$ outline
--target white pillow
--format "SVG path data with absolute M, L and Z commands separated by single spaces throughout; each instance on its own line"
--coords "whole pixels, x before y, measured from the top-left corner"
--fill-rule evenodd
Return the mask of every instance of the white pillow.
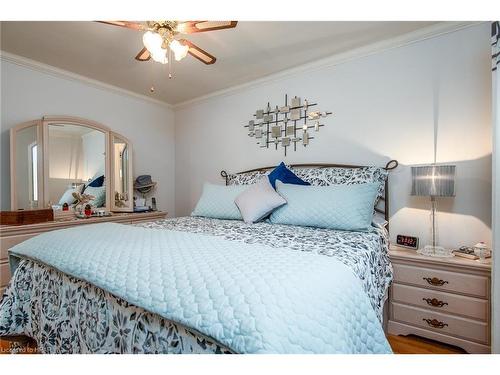
M 60 199 L 58 203 L 60 205 L 64 205 L 62 204 L 67 203 L 68 205 L 72 205 L 76 200 L 72 195 L 73 191 L 74 192 L 80 193 L 84 185 L 82 184 L 73 188 L 73 187 L 67 189 L 63 194 Z
M 276 192 L 270 183 L 268 178 L 263 178 L 262 180 L 248 188 L 237 196 L 235 200 L 235 203 L 241 213 L 243 220 L 247 223 L 252 223 L 257 222 L 267 216 L 275 209 L 287 203 L 285 199 Z

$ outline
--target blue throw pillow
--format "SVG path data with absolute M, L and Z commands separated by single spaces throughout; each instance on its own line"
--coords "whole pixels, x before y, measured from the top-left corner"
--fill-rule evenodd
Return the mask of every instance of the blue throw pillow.
M 277 181 L 277 191 L 288 203 L 271 213 L 270 221 L 274 224 L 284 224 L 353 231 L 367 231 L 371 225 L 374 205 L 378 190 L 379 183 L 373 183 L 346 185 L 316 186 L 301 186 L 281 183 Z
M 94 187 L 99 187 L 103 186 L 104 180 L 104 175 L 101 175 L 90 182 L 87 186 Z
M 276 189 L 276 179 L 286 184 L 303 185 L 309 185 L 311 184 L 303 180 L 298 177 L 291 171 L 287 168 L 282 161 L 268 176 L 270 182 L 274 189 Z

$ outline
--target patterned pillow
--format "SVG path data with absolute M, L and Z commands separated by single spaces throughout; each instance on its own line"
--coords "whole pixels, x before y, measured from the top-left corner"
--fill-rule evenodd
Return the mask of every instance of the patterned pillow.
M 339 167 L 327 167 L 323 168 L 292 168 L 292 171 L 300 178 L 314 186 L 347 185 L 369 183 L 378 183 L 378 192 L 375 204 L 377 204 L 380 198 L 384 197 L 385 191 L 385 182 L 388 175 L 388 171 L 380 167 L 345 168 Z
M 272 169 L 265 171 L 258 171 L 236 174 L 228 174 L 227 180 L 229 185 L 251 185 L 256 183 L 260 181 L 264 176 L 267 176 L 274 170 Z M 293 171 L 289 164 L 285 164 L 285 167 L 292 171 Z
M 106 202 L 106 187 L 104 186 L 97 187 L 87 186 L 85 189 L 84 193 L 87 194 L 94 196 L 94 199 L 88 202 L 91 206 L 98 208 L 104 206 Z
M 268 175 L 270 171 L 255 171 L 257 172 L 252 172 L 237 174 L 228 174 L 227 180 L 229 185 L 251 185 L 256 183 L 260 181 L 263 177 Z

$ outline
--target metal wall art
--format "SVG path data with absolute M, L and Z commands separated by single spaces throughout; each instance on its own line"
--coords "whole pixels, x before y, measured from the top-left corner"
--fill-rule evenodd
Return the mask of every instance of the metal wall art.
M 320 127 L 326 126 L 319 121 L 333 113 L 331 112 L 311 111 L 309 108 L 317 105 L 317 103 L 309 103 L 306 98 L 302 103 L 300 98 L 295 96 L 288 104 L 288 95 L 285 95 L 285 101 L 284 106 L 271 108 L 270 104 L 268 101 L 266 109 L 258 109 L 254 115 L 254 119 L 243 127 L 248 128 L 248 135 L 256 139 L 258 145 L 262 148 L 269 148 L 269 145 L 274 145 L 277 151 L 279 143 L 283 147 L 285 156 L 287 153 L 287 148 L 292 146 L 295 152 L 297 149 L 297 143 L 301 143 L 305 148 L 314 137 L 310 135 L 311 129 L 318 133 Z

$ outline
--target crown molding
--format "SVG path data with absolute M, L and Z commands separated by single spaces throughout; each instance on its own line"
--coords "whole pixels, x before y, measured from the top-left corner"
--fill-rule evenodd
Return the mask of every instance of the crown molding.
M 349 61 L 413 44 L 480 24 L 485 22 L 440 22 L 440 23 L 392 38 L 357 48 L 275 73 L 241 84 L 233 86 L 175 104 L 171 104 L 157 99 L 112 85 L 81 75 L 8 52 L 0 50 L 0 61 L 5 61 L 40 72 L 61 78 L 86 84 L 104 90 L 118 94 L 139 99 L 175 110 L 191 106 L 213 98 L 232 95 L 248 89 L 266 85 L 283 80 L 297 74 L 317 71 L 345 63 Z
M 76 82 L 83 83 L 96 88 L 124 96 L 130 97 L 166 107 L 170 109 L 174 109 L 172 105 L 166 102 L 137 93 L 87 77 L 62 69 L 46 64 L 24 57 L 1 50 L 0 51 L 0 61 L 4 61 L 39 72 Z
M 328 68 L 345 63 L 349 61 L 413 44 L 454 32 L 473 26 L 480 24 L 485 22 L 440 22 L 440 23 L 430 26 L 396 37 L 377 42 L 334 55 L 312 62 L 301 65 L 275 73 L 238 85 L 223 89 L 195 98 L 191 99 L 172 105 L 174 110 L 192 106 L 213 98 L 232 95 L 248 89 L 267 85 L 290 77 L 297 74 L 316 71 Z

